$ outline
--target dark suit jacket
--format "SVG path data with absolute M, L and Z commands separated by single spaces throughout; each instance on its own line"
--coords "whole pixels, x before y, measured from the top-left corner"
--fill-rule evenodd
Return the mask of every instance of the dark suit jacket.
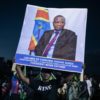
M 75 60 L 76 46 L 77 41 L 77 37 L 74 32 L 70 31 L 72 30 L 63 29 L 60 34 L 60 36 L 59 36 L 55 45 L 54 52 L 53 51 L 53 56 L 51 57 L 55 58 L 59 58 L 71 60 Z M 38 43 L 38 44 L 35 49 L 35 55 L 38 56 L 42 56 L 42 54 L 51 37 L 54 31 L 55 30 L 48 30 L 50 31 L 46 31 L 43 35 Z

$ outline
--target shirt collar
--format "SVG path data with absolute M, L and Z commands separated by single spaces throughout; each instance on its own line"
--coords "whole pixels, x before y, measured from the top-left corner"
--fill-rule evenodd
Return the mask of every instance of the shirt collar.
M 59 32 L 59 33 L 63 30 L 54 30 L 54 33 Z

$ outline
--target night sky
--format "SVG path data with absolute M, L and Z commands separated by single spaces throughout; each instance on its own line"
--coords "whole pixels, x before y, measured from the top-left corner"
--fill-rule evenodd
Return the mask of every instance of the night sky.
M 92 72 L 90 73 L 95 73 L 99 74 L 100 72 L 100 60 L 99 62 L 100 56 L 100 38 L 99 40 L 100 34 L 100 24 L 99 26 L 100 20 L 100 10 L 99 12 L 100 7 L 99 2 L 90 0 L 54 0 L 1 0 L 0 3 L 0 57 L 4 57 L 7 59 L 13 59 L 14 56 L 16 51 L 20 35 L 23 23 L 25 13 L 26 5 L 28 4 L 42 6 L 46 7 L 61 8 L 88 8 L 87 26 L 86 33 L 86 39 L 85 56 L 85 62 L 88 67 L 87 71 Z

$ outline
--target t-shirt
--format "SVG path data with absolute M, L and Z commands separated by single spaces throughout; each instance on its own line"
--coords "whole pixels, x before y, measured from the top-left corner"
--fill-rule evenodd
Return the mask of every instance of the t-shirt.
M 55 80 L 51 80 L 48 82 L 44 82 L 38 79 L 30 79 L 30 83 L 29 86 L 33 89 L 34 93 L 33 92 L 34 97 L 33 95 L 33 100 L 57 100 L 57 92 L 58 84 L 56 78 Z
M 88 97 L 89 96 L 88 92 L 87 85 L 86 81 L 82 81 L 84 82 L 80 82 L 79 85 L 79 97 Z
M 88 92 L 89 94 L 90 97 L 91 95 L 91 90 L 92 84 L 90 80 L 86 80 Z

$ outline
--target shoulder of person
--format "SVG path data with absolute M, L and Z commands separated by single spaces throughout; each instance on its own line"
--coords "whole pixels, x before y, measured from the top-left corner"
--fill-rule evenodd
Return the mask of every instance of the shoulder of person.
M 67 29 L 63 29 L 63 32 L 68 34 L 65 35 L 73 36 L 77 37 L 76 33 L 74 31 Z
M 67 29 L 63 29 L 63 31 L 70 33 L 75 34 L 75 32 L 71 30 Z
M 36 78 L 30 77 L 29 80 L 34 82 L 38 82 L 42 80 L 38 78 Z

